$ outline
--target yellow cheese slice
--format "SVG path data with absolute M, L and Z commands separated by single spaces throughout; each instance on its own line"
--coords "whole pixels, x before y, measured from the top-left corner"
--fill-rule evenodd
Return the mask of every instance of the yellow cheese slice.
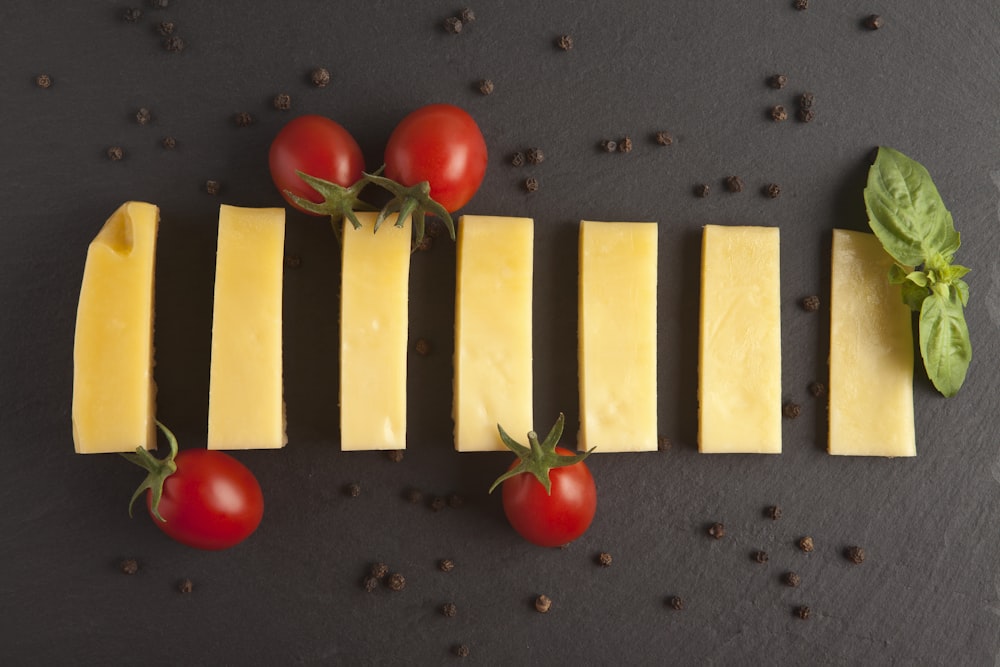
M 703 232 L 699 356 L 699 450 L 704 453 L 781 453 L 781 360 L 779 232 L 777 228 L 706 225 Z
M 406 404 L 409 263 L 411 250 L 410 219 L 405 220 L 403 227 L 395 227 L 396 216 L 388 217 L 377 233 L 373 233 L 376 213 L 356 213 L 363 227 L 356 229 L 345 220 L 343 232 L 341 301 L 340 392 L 342 450 L 379 450 L 404 449 L 406 441 Z
M 133 452 L 139 446 L 155 448 L 155 387 L 152 370 L 153 366 L 154 267 L 159 214 L 158 207 L 148 203 L 126 202 L 112 215 L 89 246 L 80 293 L 75 334 L 72 420 L 75 449 L 79 453 Z
M 911 310 L 902 302 L 899 285 L 888 284 L 887 276 L 893 261 L 873 234 L 834 229 L 832 251 L 829 405 L 829 436 L 828 449 L 830 454 L 895 457 L 916 456 L 912 386 L 914 357 Z
M 524 434 L 533 429 L 532 320 L 533 219 L 466 215 L 460 218 L 457 233 L 458 246 L 453 405 L 455 446 L 458 451 L 506 450 L 498 434 L 497 423 L 510 433 Z
M 220 209 L 215 285 L 207 443 L 209 449 L 280 448 L 286 443 L 282 361 L 282 289 L 285 216 L 281 208 L 245 208 L 223 205 Z
M 658 438 L 657 421 L 657 330 L 656 307 L 657 267 L 657 224 L 645 222 L 603 222 L 581 221 L 579 244 L 579 367 L 581 430 L 578 445 L 581 450 L 597 447 L 596 452 L 627 452 L 656 450 Z

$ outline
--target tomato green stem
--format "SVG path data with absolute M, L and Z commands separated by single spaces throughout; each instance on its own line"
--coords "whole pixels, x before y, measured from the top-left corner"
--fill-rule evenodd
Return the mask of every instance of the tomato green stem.
M 135 453 L 120 453 L 124 458 L 148 471 L 147 476 L 133 494 L 129 504 L 129 516 L 132 517 L 134 504 L 141 494 L 147 490 L 151 490 L 152 496 L 151 511 L 158 520 L 165 522 L 164 518 L 159 514 L 158 507 L 162 495 L 163 485 L 167 477 L 176 472 L 177 467 L 174 460 L 178 452 L 177 440 L 171 431 L 158 420 L 155 425 L 166 435 L 170 448 L 169 454 L 164 459 L 158 459 L 142 446 L 137 447 Z
M 504 481 L 522 473 L 532 473 L 544 487 L 548 495 L 551 495 L 551 482 L 549 472 L 552 468 L 571 466 L 587 458 L 594 448 L 571 456 L 558 454 L 555 450 L 564 430 L 565 415 L 561 412 L 557 420 L 543 441 L 539 441 L 537 433 L 533 430 L 528 432 L 529 448 L 522 445 L 511 438 L 501 425 L 497 425 L 501 439 L 505 446 L 517 455 L 519 459 L 518 464 L 497 478 L 489 489 L 490 493 Z

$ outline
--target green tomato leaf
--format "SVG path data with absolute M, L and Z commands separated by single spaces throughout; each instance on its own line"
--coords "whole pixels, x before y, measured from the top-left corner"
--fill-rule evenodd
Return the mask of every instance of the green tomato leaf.
M 949 263 L 960 245 L 960 237 L 954 226 L 952 216 L 945 206 L 927 170 L 917 162 L 892 148 L 880 147 L 875 162 L 870 169 L 864 195 L 870 226 L 888 253 L 898 262 L 907 266 L 917 266 L 929 262 L 936 268 Z
M 936 288 L 944 285 L 939 283 L 923 301 L 920 311 L 919 326 L 920 349 L 928 375 L 937 389 L 946 397 L 954 396 L 963 384 L 972 356 L 971 343 L 962 305 L 960 290 L 954 286 L 941 290 Z

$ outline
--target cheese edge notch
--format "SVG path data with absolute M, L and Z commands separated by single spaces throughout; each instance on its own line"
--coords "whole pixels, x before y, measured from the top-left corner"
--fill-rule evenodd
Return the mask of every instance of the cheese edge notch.
M 346 219 L 343 227 L 340 335 L 340 405 L 341 449 L 347 451 L 404 449 L 406 444 L 406 408 L 409 270 L 411 251 L 410 219 L 406 219 L 402 227 L 395 227 L 396 215 L 388 217 L 377 232 L 373 232 L 376 213 L 359 212 L 355 214 L 362 227 L 356 230 Z
M 282 208 L 248 208 L 222 205 L 220 209 L 213 312 L 207 442 L 208 449 L 274 449 L 283 447 L 287 442 L 283 393 L 282 348 L 282 296 L 285 214 Z
M 465 215 L 458 220 L 453 410 L 455 450 L 460 451 L 506 451 L 497 429 L 498 423 L 511 433 L 526 433 L 533 428 L 533 392 L 532 325 L 534 224 L 531 218 Z
M 831 264 L 829 418 L 828 452 L 832 455 L 899 457 L 916 457 L 913 394 L 913 376 L 914 354 L 911 310 L 902 302 L 900 286 L 888 283 L 888 273 L 893 261 L 873 234 L 835 229 L 833 233 Z
M 72 427 L 75 451 L 79 453 L 134 452 L 138 445 L 152 450 L 156 444 L 155 408 L 156 386 L 153 377 L 154 355 L 153 340 L 155 261 L 159 211 L 153 204 L 131 201 L 123 204 L 110 216 L 89 246 L 81 286 L 74 340 L 74 372 L 72 410 Z
M 778 227 L 763 227 L 706 225 L 703 230 L 699 338 L 699 451 L 703 453 L 745 453 L 780 454 L 782 446 L 781 420 L 780 238 Z
M 624 452 L 655 451 L 658 446 L 657 375 L 657 273 L 658 225 L 654 222 L 611 222 L 581 221 L 579 233 L 579 341 L 578 360 L 580 407 L 579 450 L 596 447 L 595 452 Z

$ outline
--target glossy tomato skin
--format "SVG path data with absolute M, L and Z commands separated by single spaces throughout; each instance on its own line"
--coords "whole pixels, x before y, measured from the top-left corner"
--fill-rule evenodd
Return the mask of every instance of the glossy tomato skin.
M 486 143 L 476 121 L 460 107 L 447 104 L 435 104 L 420 108 L 409 114 L 397 125 L 389 139 L 385 153 L 385 176 L 409 187 L 426 180 L 430 186 L 430 196 L 450 212 L 460 209 L 474 196 L 484 178 L 488 157 Z
M 195 449 L 182 451 L 174 458 L 178 469 L 165 480 L 158 509 L 165 522 L 154 517 L 151 509 L 152 493 L 147 491 L 147 507 L 154 522 L 161 530 L 174 539 L 189 546 L 206 550 L 221 550 L 238 544 L 254 532 L 262 519 L 264 506 L 262 491 L 256 478 L 244 465 L 228 454 L 216 450 Z
M 331 119 L 316 115 L 306 115 L 295 118 L 283 127 L 272 142 L 269 153 L 269 163 L 272 180 L 279 191 L 289 204 L 303 212 L 316 215 L 299 207 L 285 194 L 286 190 L 301 197 L 320 204 L 323 200 L 322 196 L 307 184 L 296 174 L 297 170 L 312 176 L 347 187 L 358 181 L 362 176 L 364 161 L 360 146 L 347 130 Z
M 531 473 L 523 473 L 503 481 L 502 499 L 505 513 L 509 522 L 522 537 L 538 546 L 553 547 L 562 546 L 581 536 L 589 528 L 596 511 L 597 500 L 595 483 L 587 466 L 581 462 L 574 465 L 550 469 L 551 495 L 547 494 L 541 483 Z M 558 446 L 555 451 L 562 455 L 572 456 L 576 453 Z

